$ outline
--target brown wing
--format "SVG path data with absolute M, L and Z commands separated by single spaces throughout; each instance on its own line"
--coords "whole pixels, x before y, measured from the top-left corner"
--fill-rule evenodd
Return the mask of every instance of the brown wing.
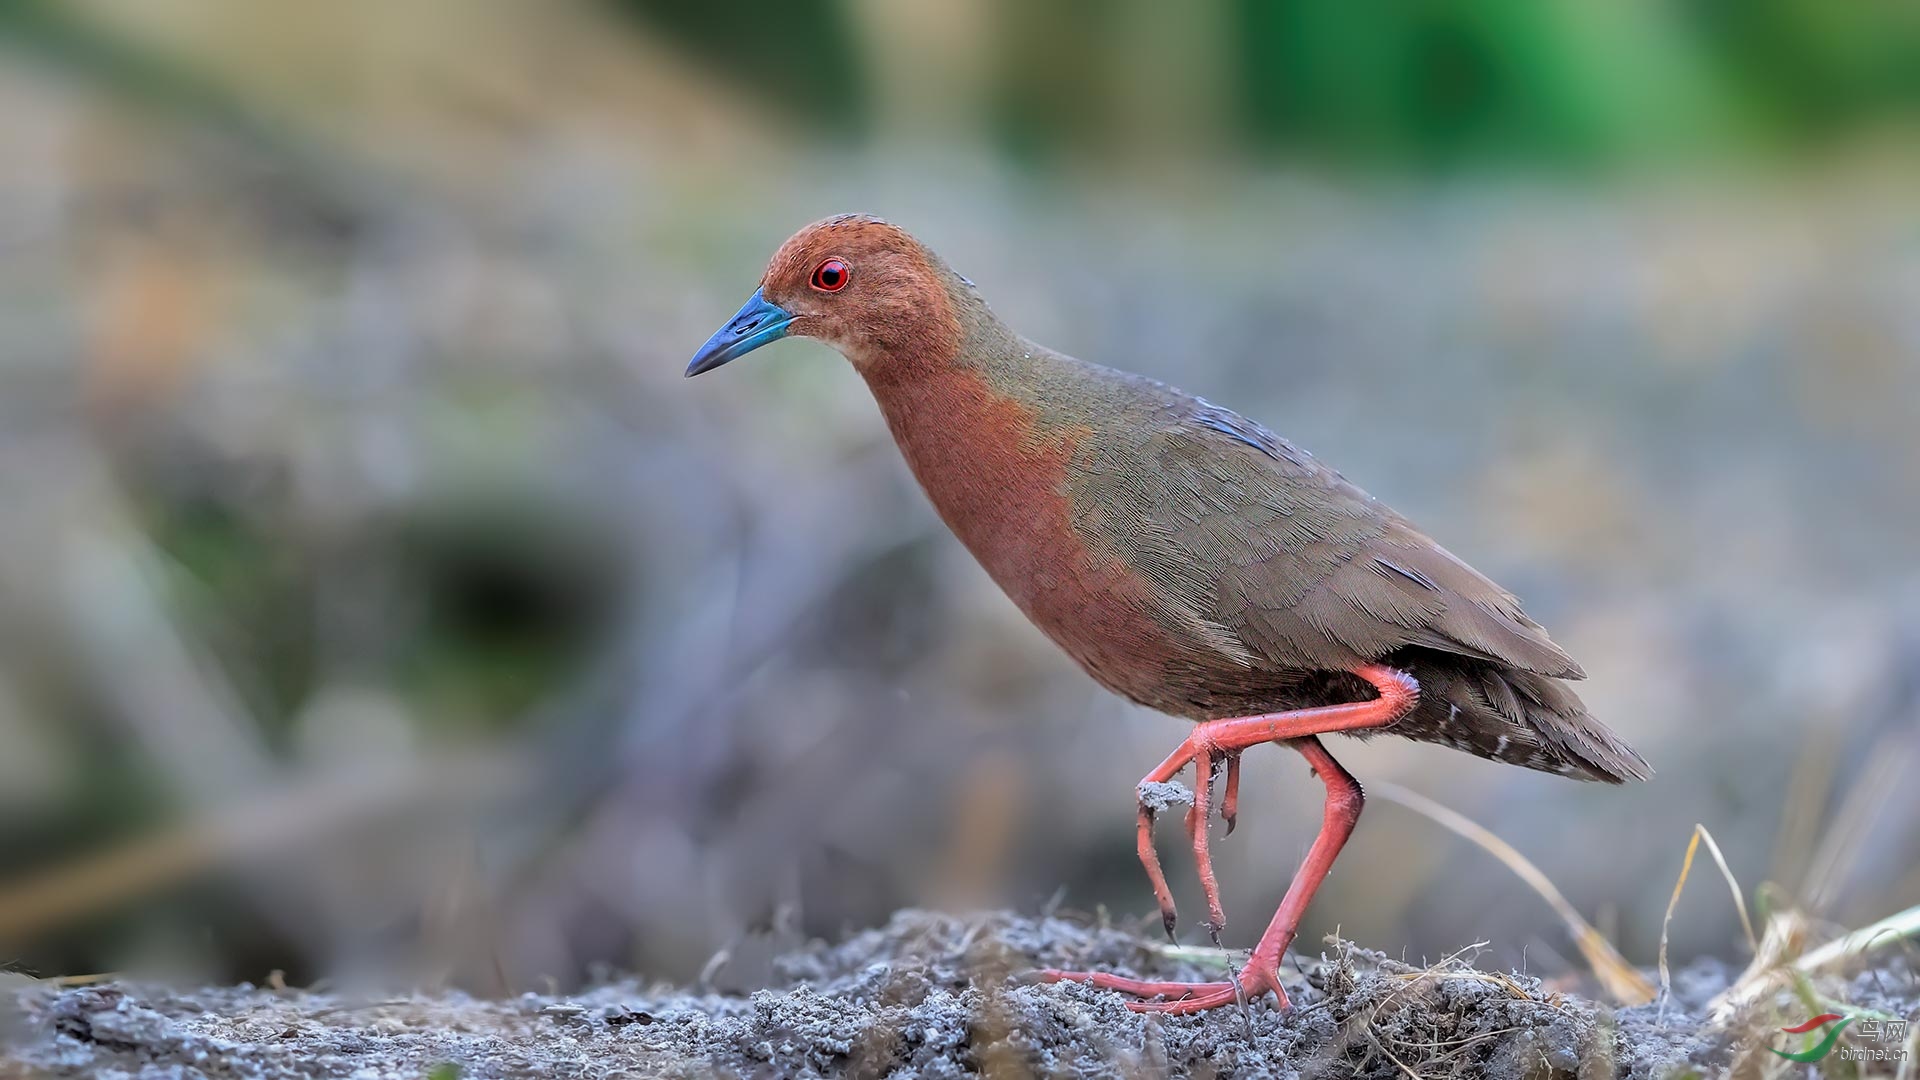
M 1114 538 L 1143 572 L 1198 606 L 1201 617 L 1231 629 L 1255 655 L 1286 666 L 1338 666 L 1346 658 L 1378 659 L 1409 645 L 1495 662 L 1554 678 L 1580 679 L 1584 672 L 1521 609 L 1516 598 L 1452 555 L 1387 507 L 1305 453 L 1239 415 L 1198 400 L 1188 415 L 1160 424 L 1135 448 L 1144 467 L 1122 482 L 1137 527 Z

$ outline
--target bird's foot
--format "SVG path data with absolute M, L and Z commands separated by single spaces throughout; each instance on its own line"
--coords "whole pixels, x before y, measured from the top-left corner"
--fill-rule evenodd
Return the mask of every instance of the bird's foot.
M 1195 1013 L 1250 1000 L 1266 992 L 1275 993 L 1280 1009 L 1290 1008 L 1290 1002 L 1278 979 L 1277 965 L 1261 963 L 1258 958 L 1239 973 L 1238 981 L 1206 982 L 1154 981 L 1136 979 L 1100 972 L 1075 972 L 1050 969 L 1036 973 L 1042 982 L 1079 982 L 1149 1000 L 1127 1001 L 1125 1006 L 1132 1011 L 1175 1015 Z
M 1225 921 L 1217 881 L 1212 864 L 1208 826 L 1215 782 L 1224 765 L 1226 788 L 1222 811 L 1230 827 L 1237 813 L 1239 769 L 1239 751 L 1223 753 L 1201 741 L 1170 774 L 1191 759 L 1195 769 L 1195 785 L 1184 821 L 1208 911 L 1207 930 L 1216 947 Z M 1166 779 L 1155 779 L 1161 769 L 1143 779 L 1138 788 L 1137 827 L 1137 852 L 1152 886 L 1169 940 L 1173 940 L 1178 917 L 1151 836 L 1157 809 L 1165 802 L 1159 790 L 1167 785 Z

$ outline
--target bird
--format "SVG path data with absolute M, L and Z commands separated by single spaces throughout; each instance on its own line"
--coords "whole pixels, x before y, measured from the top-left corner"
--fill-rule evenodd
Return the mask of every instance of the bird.
M 1134 1010 L 1184 1015 L 1273 994 L 1280 1008 L 1290 1007 L 1279 969 L 1306 909 L 1356 825 L 1366 797 L 1360 784 L 1326 749 L 1322 736 L 1393 734 L 1560 776 L 1617 784 L 1650 776 L 1646 760 L 1588 712 L 1569 684 L 1585 672 L 1506 591 L 1317 458 L 1244 416 L 1158 381 L 1068 356 L 1020 336 L 993 313 L 976 286 L 904 229 L 872 215 L 843 214 L 808 225 L 776 248 L 751 298 L 695 353 L 685 375 L 702 375 L 781 338 L 806 337 L 837 349 L 867 383 L 891 434 L 938 515 L 1018 608 L 1101 686 L 1137 704 L 1192 722 L 1185 738 L 1136 788 L 1136 847 L 1170 937 L 1178 916 L 1152 837 L 1167 785 L 1192 764 L 1195 781 L 1185 822 L 1215 942 L 1224 923 L 1208 832 L 1216 808 L 1228 835 L 1236 825 L 1242 752 L 1274 742 L 1300 753 L 1325 788 L 1322 825 L 1274 915 L 1241 968 L 1218 982 L 1150 982 L 1107 972 L 1042 970 L 1042 981 L 1078 981 L 1121 993 Z

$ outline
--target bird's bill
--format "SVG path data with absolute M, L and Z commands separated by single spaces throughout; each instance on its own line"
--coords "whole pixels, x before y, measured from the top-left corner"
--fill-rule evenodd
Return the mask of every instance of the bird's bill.
M 726 325 L 712 335 L 693 357 L 685 373 L 688 378 L 715 369 L 759 347 L 784 337 L 794 315 L 779 306 L 765 299 L 760 290 L 756 291 Z

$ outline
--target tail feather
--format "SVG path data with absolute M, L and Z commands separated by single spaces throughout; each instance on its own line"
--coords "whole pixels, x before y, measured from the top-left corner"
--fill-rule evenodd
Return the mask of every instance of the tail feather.
M 1614 783 L 1647 779 L 1653 771 L 1644 758 L 1589 713 L 1571 687 L 1557 679 L 1496 664 L 1429 653 L 1404 665 L 1421 684 L 1421 706 L 1391 730 L 1409 737 L 1442 743 L 1478 756 L 1570 777 Z

